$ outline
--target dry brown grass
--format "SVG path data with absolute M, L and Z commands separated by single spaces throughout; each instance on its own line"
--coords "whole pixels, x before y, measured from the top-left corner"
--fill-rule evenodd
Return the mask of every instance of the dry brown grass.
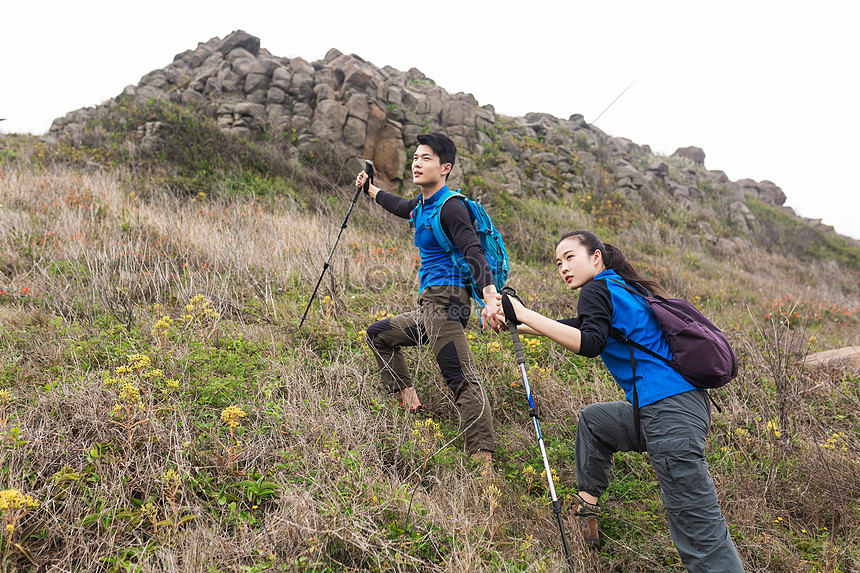
M 495 414 L 499 449 L 494 459 L 501 496 L 491 512 L 488 485 L 463 452 L 455 408 L 426 348 L 409 353 L 420 391 L 436 414 L 443 435 L 428 460 L 413 441 L 414 422 L 377 391 L 375 366 L 359 334 L 374 318 L 412 306 L 415 296 L 415 269 L 409 233 L 375 209 L 360 204 L 327 273 L 305 329 L 295 328 L 341 223 L 347 204 L 311 213 L 284 199 L 181 200 L 154 192 L 136 193 L 122 172 L 79 171 L 57 167 L 50 170 L 4 169 L 0 182 L 0 319 L 1 383 L 14 396 L 7 425 L 18 433 L 3 435 L 1 488 L 17 488 L 41 501 L 27 516 L 6 569 L 68 571 L 268 571 L 272 570 L 559 571 L 565 568 L 556 526 L 540 477 L 540 456 L 508 340 L 468 329 Z M 764 319 L 769 302 L 786 294 L 807 302 L 857 307 L 856 293 L 826 281 L 814 286 L 809 276 L 830 271 L 827 262 L 811 268 L 749 247 L 725 257 L 671 229 L 632 227 L 612 238 L 640 264 L 662 274 L 673 291 L 694 298 L 728 330 L 743 361 L 740 378 L 715 394 L 724 411 L 715 415 L 709 458 L 723 505 L 748 571 L 848 571 L 858 545 L 860 482 L 860 380 L 852 373 L 802 367 L 800 361 L 810 347 L 858 343 L 856 313 L 847 326 L 826 322 L 791 328 L 778 318 Z M 577 571 L 680 571 L 646 455 L 620 455 L 605 506 L 603 553 L 587 553 L 568 528 Z M 544 342 L 528 346 L 529 372 L 561 497 L 576 489 L 572 453 L 577 415 L 588 402 L 620 398 L 619 390 L 602 367 Z M 119 392 L 102 381 L 135 352 L 146 354 L 180 387 L 163 395 L 158 384 L 145 393 L 153 408 L 130 440 L 110 415 Z M 530 305 L 554 317 L 572 316 L 576 303 L 547 266 L 515 263 L 511 281 Z M 185 306 L 194 295 L 204 295 L 220 315 L 209 323 L 180 323 Z M 229 404 L 245 410 L 233 460 L 227 453 L 228 431 L 218 415 Z M 174 318 L 174 331 L 160 339 L 152 329 L 164 314 Z M 273 493 L 254 494 L 252 482 L 277 484 Z M 539 476 L 528 488 L 522 469 L 530 463 Z M 182 483 L 174 492 L 164 479 L 174 470 Z

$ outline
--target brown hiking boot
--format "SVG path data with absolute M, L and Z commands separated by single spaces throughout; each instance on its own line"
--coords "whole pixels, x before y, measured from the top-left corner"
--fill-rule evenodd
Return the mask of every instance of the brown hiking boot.
M 471 459 L 476 465 L 482 478 L 486 481 L 493 481 L 496 477 L 492 464 L 492 452 L 485 450 L 478 450 L 470 455 Z
M 587 546 L 595 548 L 599 548 L 601 544 L 598 529 L 599 506 L 584 501 L 578 494 L 574 494 L 574 502 L 571 509 L 584 541 Z

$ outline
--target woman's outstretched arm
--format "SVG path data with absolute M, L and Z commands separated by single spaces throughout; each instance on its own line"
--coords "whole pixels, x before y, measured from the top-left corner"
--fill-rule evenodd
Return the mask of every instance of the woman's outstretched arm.
M 517 327 L 519 333 L 546 336 L 571 351 L 579 353 L 581 346 L 581 331 L 576 328 L 546 317 L 535 311 L 525 308 L 516 298 L 510 297 L 517 318 L 522 324 Z M 504 319 L 504 312 L 500 310 L 500 318 Z

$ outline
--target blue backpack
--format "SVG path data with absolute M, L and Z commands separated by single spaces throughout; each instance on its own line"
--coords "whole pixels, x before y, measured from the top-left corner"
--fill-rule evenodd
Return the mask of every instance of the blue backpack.
M 455 265 L 463 276 L 469 276 L 472 295 L 476 303 L 476 308 L 485 306 L 477 289 L 477 285 L 468 264 L 463 256 L 457 254 L 454 250 L 450 240 L 442 227 L 440 211 L 446 200 L 456 197 L 463 201 L 469 212 L 469 216 L 487 260 L 497 290 L 501 291 L 505 284 L 509 273 L 509 259 L 502 237 L 481 203 L 467 198 L 458 191 L 447 190 L 434 204 L 429 219 L 434 237 L 445 252 L 450 254 Z M 424 205 L 420 200 L 415 208 L 411 222 L 415 221 Z

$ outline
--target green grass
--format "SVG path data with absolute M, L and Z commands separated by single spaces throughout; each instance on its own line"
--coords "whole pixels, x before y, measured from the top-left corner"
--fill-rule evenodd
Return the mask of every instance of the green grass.
M 198 571 L 555 571 L 564 565 L 530 415 L 508 336 L 478 332 L 474 320 L 466 330 L 495 413 L 497 497 L 464 452 L 455 406 L 427 349 L 407 351 L 419 392 L 432 407 L 439 430 L 428 435 L 377 389 L 377 368 L 360 332 L 374 320 L 414 306 L 416 273 L 409 230 L 358 208 L 302 330 L 297 324 L 328 253 L 328 242 L 342 221 L 344 200 L 301 206 L 278 196 L 312 197 L 315 187 L 290 188 L 287 176 L 268 177 L 249 146 L 238 161 L 199 148 L 201 164 L 186 172 L 207 181 L 224 171 L 257 188 L 254 201 L 239 191 L 197 197 L 191 185 L 176 197 L 165 184 L 189 159 L 182 150 L 164 151 L 168 169 L 149 179 L 127 169 L 121 148 L 109 145 L 118 128 L 108 116 L 89 144 L 115 166 L 108 174 L 84 171 L 70 149 L 63 161 L 26 162 L 42 152 L 32 143 L 18 141 L 0 179 L 0 226 L 16 230 L 0 236 L 0 372 L 0 487 L 33 496 L 40 504 L 17 518 L 12 537 L 1 535 L 0 555 L 7 570 L 36 571 L 33 562 L 73 571 L 163 571 L 172 559 Z M 823 283 L 810 290 L 803 281 L 818 268 L 791 253 L 754 245 L 728 259 L 630 204 L 609 211 L 587 191 L 551 201 L 491 194 L 488 209 L 505 233 L 514 269 L 511 280 L 529 306 L 556 318 L 572 316 L 577 302 L 554 275 L 550 252 L 560 231 L 574 226 L 599 229 L 606 239 L 623 246 L 639 268 L 688 296 L 728 329 L 742 362 L 740 378 L 714 395 L 725 411 L 715 415 L 707 455 L 727 518 L 748 571 L 845 571 L 848 560 L 857 561 L 860 420 L 860 379 L 849 371 L 804 369 L 799 359 L 814 350 L 859 343 L 857 290 Z M 658 485 L 646 454 L 617 454 L 600 526 L 606 543 L 599 553 L 584 552 L 568 526 L 577 565 L 584 571 L 682 571 L 666 525 Z M 575 441 L 578 413 L 590 402 L 623 398 L 601 363 L 573 355 L 546 341 L 524 336 L 528 371 L 559 496 L 566 501 L 575 491 Z M 152 114 L 182 128 L 186 144 L 230 149 L 205 120 L 185 118 L 168 104 L 146 104 L 125 114 Z M 848 279 L 855 277 L 850 250 L 821 243 Z M 222 416 L 231 405 L 245 412 L 232 432 Z M 149 366 L 123 373 L 134 355 L 147 355 Z M 623 218 L 624 224 L 599 221 L 609 215 Z

